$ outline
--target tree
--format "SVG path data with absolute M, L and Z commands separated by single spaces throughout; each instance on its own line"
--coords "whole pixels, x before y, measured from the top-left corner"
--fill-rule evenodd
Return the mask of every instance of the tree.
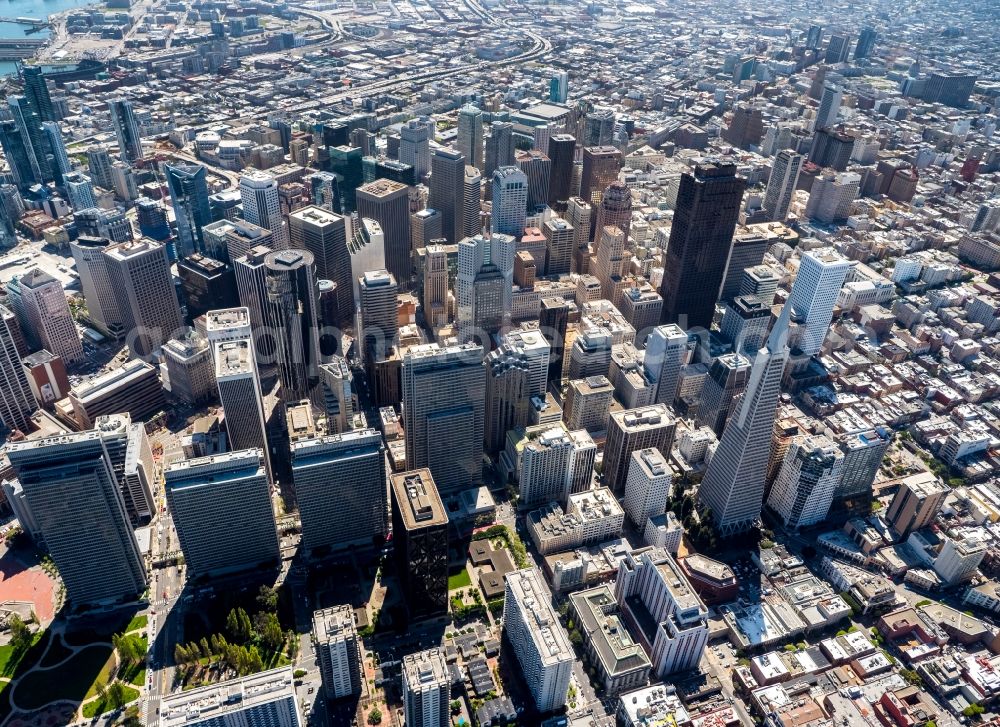
M 450 704 L 451 715 L 458 715 L 461 711 L 461 704 L 459 700 L 453 700 Z
M 299 647 L 299 642 L 296 633 L 290 628 L 285 635 L 285 639 L 288 645 L 287 650 L 289 658 L 294 660 L 298 653 Z
M 106 683 L 103 679 L 99 678 L 95 684 L 95 690 L 98 697 L 100 701 L 106 701 L 108 694 L 108 687 Z
M 107 687 L 107 699 L 114 709 L 118 709 L 124 706 L 128 699 L 128 695 L 122 682 L 115 680 Z
M 209 643 L 208 639 L 203 636 L 200 642 L 200 647 L 203 655 L 207 658 L 211 658 L 214 652 Z
M 176 664 L 185 664 L 189 661 L 189 656 L 181 643 L 176 643 L 174 651 L 174 659 Z
M 259 608 L 265 611 L 276 611 L 278 604 L 278 592 L 273 588 L 266 585 L 262 585 L 257 596 L 256 601 Z
M 29 626 L 16 614 L 11 614 L 8 621 L 8 625 L 11 635 L 10 643 L 15 653 L 19 653 L 25 651 L 31 645 L 32 635 Z
M 252 629 L 250 620 L 245 610 L 241 606 L 231 610 L 227 617 L 226 626 L 227 630 L 230 634 L 237 642 L 244 643 L 250 639 L 252 635 Z
M 377 725 L 381 724 L 382 720 L 382 714 L 379 708 L 376 705 L 371 711 L 368 716 L 367 721 L 368 725 Z

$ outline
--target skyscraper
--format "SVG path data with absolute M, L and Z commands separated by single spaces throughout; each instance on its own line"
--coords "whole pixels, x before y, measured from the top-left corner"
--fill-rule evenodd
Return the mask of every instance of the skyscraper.
M 385 360 L 390 354 L 398 339 L 398 327 L 397 296 L 399 287 L 393 275 L 385 270 L 366 271 L 359 279 L 361 322 L 360 335 L 364 360 L 369 366 L 375 362 Z
M 759 350 L 752 366 L 750 379 L 739 406 L 730 418 L 717 449 L 710 462 L 698 492 L 699 499 L 710 508 L 718 531 L 725 537 L 749 530 L 759 518 L 763 499 L 771 433 L 780 394 L 781 380 L 789 353 L 787 341 L 790 307 L 786 303 L 768 339 L 766 347 Z
M 27 65 L 22 68 L 22 75 L 24 83 L 24 94 L 32 108 L 42 122 L 55 122 L 57 119 L 43 72 L 42 67 L 37 65 Z
M 411 616 L 440 616 L 448 610 L 448 534 L 449 518 L 431 473 L 426 467 L 390 475 L 390 487 L 392 514 L 393 547 L 406 605 Z
M 484 418 L 486 450 L 495 456 L 505 445 L 507 432 L 519 426 L 526 426 L 528 422 L 530 387 L 529 383 L 531 368 L 526 355 L 507 346 L 501 346 L 487 354 L 483 362 L 486 372 L 486 397 Z
M 107 264 L 109 281 L 117 299 L 124 334 L 134 355 L 145 358 L 176 333 L 183 325 L 165 246 L 155 241 L 142 239 L 122 243 L 103 250 Z
M 177 248 L 177 258 L 184 258 L 196 252 L 206 252 L 202 231 L 202 227 L 212 222 L 206 178 L 206 170 L 203 166 L 192 164 L 171 165 L 167 164 L 165 168 L 165 174 L 178 229 Z
M 572 195 L 572 183 L 576 140 L 571 134 L 557 134 L 550 137 L 548 155 L 551 161 L 551 171 L 548 202 L 552 206 L 563 205 Z
M 439 211 L 442 217 L 442 233 L 449 243 L 455 244 L 464 237 L 465 224 L 464 219 L 465 177 L 466 158 L 459 152 L 443 149 L 435 149 L 431 156 L 431 176 L 428 206 Z
M 131 102 L 123 97 L 118 96 L 109 100 L 108 106 L 119 147 L 121 160 L 130 164 L 143 157 L 143 153 L 139 126 Z
M 310 552 L 351 547 L 369 547 L 385 538 L 388 532 L 388 510 L 384 448 L 380 432 L 373 429 L 357 429 L 338 434 L 309 438 L 291 443 L 292 473 L 302 527 L 302 546 Z
M 491 232 L 509 236 L 520 237 L 524 231 L 526 216 L 528 193 L 528 178 L 517 166 L 500 167 L 493 173 L 492 188 Z
M 565 71 L 560 71 L 553 74 L 550 79 L 549 90 L 549 100 L 554 103 L 566 103 L 568 96 L 568 90 L 569 74 Z
M 441 239 L 443 231 L 441 225 L 442 220 L 440 213 L 433 209 L 425 208 L 414 213 L 410 217 L 410 246 L 411 254 L 420 248 L 428 246 L 432 240 Z
M 429 143 L 434 134 L 434 123 L 429 117 L 422 117 L 417 119 L 412 119 L 402 126 L 400 130 L 399 161 L 413 167 L 416 180 L 419 184 L 431 168 L 431 155 Z
M 164 473 L 166 495 L 187 567 L 193 577 L 222 574 L 258 568 L 264 564 L 273 565 L 280 557 L 280 548 L 269 484 L 261 449 L 245 449 L 204 457 L 177 461 L 167 467 Z M 224 537 L 220 537 L 220 529 L 224 531 Z
M 40 181 L 32 165 L 32 154 L 28 146 L 14 121 L 0 121 L 0 142 L 15 182 L 20 188 L 24 189 Z
M 851 213 L 854 199 L 859 195 L 861 178 L 856 172 L 842 172 L 836 175 L 831 171 L 826 171 L 813 181 L 805 212 L 806 217 L 828 224 L 840 224 L 845 222 Z
M 243 208 L 243 217 L 249 222 L 269 230 L 274 234 L 275 249 L 283 249 L 288 247 L 288 233 L 283 222 L 277 183 L 273 176 L 263 171 L 252 170 L 240 176 L 240 191 Z
M 94 182 L 100 187 L 108 190 L 112 189 L 111 160 L 107 146 L 96 145 L 88 147 L 86 151 L 87 165 L 90 175 Z
M 379 179 L 357 188 L 357 208 L 359 216 L 377 221 L 380 225 L 384 235 L 385 267 L 397 280 L 405 284 L 409 280 L 412 266 L 410 252 L 411 248 L 409 194 L 409 186 L 387 179 Z
M 877 427 L 869 430 L 849 434 L 839 438 L 838 443 L 844 454 L 843 466 L 835 497 L 840 498 L 851 498 L 860 496 L 867 502 L 884 456 L 892 442 L 892 430 L 884 427 Z
M 606 147 L 613 144 L 615 119 L 613 109 L 597 107 L 585 115 L 583 146 L 588 147 Z
M 84 357 L 81 341 L 71 314 L 62 283 L 38 268 L 33 268 L 19 278 L 21 301 L 26 327 L 31 339 L 37 346 L 61 357 L 68 366 L 82 361 Z
M 74 210 L 81 210 L 96 207 L 96 200 L 94 194 L 93 185 L 89 177 L 79 172 L 73 172 L 64 176 L 64 183 L 70 205 Z
M 485 373 L 482 365 L 483 347 L 473 344 L 442 347 L 436 343 L 409 347 L 404 353 L 402 363 L 402 393 L 407 469 L 429 468 L 439 489 L 449 494 L 481 482 L 484 423 Z M 460 431 L 466 434 L 456 439 L 454 433 Z
M 614 182 L 618 181 L 618 174 L 621 168 L 623 158 L 620 150 L 612 146 L 586 146 L 583 151 L 583 162 L 580 193 L 580 197 L 590 204 L 595 205 L 600 203 L 604 190 Z
M 460 340 L 467 341 L 475 336 L 492 335 L 509 321 L 512 308 L 512 288 L 515 246 L 514 237 L 496 232 L 488 239 L 480 235 L 464 239 L 458 244 L 458 271 L 455 284 L 455 293 Z
M 465 157 L 466 163 L 479 169 L 483 169 L 483 128 L 482 111 L 478 107 L 467 105 L 458 111 L 456 146 L 457 151 Z
M 86 237 L 81 236 L 69 244 L 80 278 L 81 288 L 86 302 L 88 319 L 92 325 L 105 335 L 118 340 L 124 334 L 124 328 L 116 291 L 111 282 L 108 259 L 104 256 L 104 250 L 108 248 L 108 241 L 102 238 Z
M 662 453 L 671 451 L 676 429 L 676 420 L 668 404 L 657 404 L 652 406 L 628 410 L 612 412 L 609 418 L 606 444 L 604 454 L 603 485 L 616 492 L 621 492 L 624 487 L 632 453 L 642 449 L 655 448 Z
M 91 431 L 7 444 L 7 453 L 48 549 L 57 567 L 69 601 L 76 607 L 136 598 L 145 588 L 147 581 L 143 559 L 126 514 L 125 505 L 100 433 Z
M 744 391 L 750 376 L 751 363 L 748 358 L 737 353 L 721 355 L 712 362 L 702 392 L 701 401 L 696 422 L 698 427 L 706 426 L 712 429 L 717 436 L 721 434 L 731 413 L 733 404 Z
M 643 364 L 647 378 L 656 383 L 655 402 L 671 405 L 676 395 L 681 369 L 686 361 L 688 350 L 688 335 L 675 324 L 656 326 L 649 335 L 646 342 L 646 351 Z
M 344 214 L 348 214 L 356 210 L 356 189 L 364 183 L 363 160 L 363 153 L 361 148 L 347 145 L 328 147 L 330 162 L 330 171 L 339 176 L 338 183 L 339 200 L 335 206 L 334 211 Z
M 318 299 L 313 254 L 306 250 L 283 250 L 269 253 L 265 259 L 267 297 L 263 318 L 274 335 L 276 361 L 282 386 L 281 395 L 284 402 L 312 399 L 317 396 L 319 353 L 317 310 Z
M 549 197 L 549 188 L 552 162 L 550 158 L 544 153 L 536 149 L 534 150 L 518 151 L 516 155 L 516 164 L 527 177 L 527 209 L 534 211 L 536 207 L 547 204 Z
M 47 182 L 53 179 L 52 170 L 47 151 L 47 144 L 42 129 L 40 119 L 31 107 L 27 99 L 23 96 L 12 95 L 7 98 L 9 108 L 23 143 L 24 150 L 30 168 L 33 181 L 40 182 Z
M 425 651 L 404 656 L 402 662 L 403 708 L 406 727 L 448 727 L 451 721 L 450 714 L 451 679 L 444 652 L 436 647 Z
M 565 705 L 575 656 L 566 632 L 555 613 L 547 590 L 541 582 L 539 571 L 530 568 L 507 573 L 504 606 L 504 631 L 515 654 L 538 711 L 544 714 L 558 709 Z
M 673 479 L 673 472 L 662 453 L 656 447 L 633 451 L 630 457 L 630 461 L 623 493 L 622 506 L 632 522 L 640 529 L 644 529 L 648 519 L 664 514 Z
M 572 269 L 573 245 L 575 234 L 574 227 L 560 217 L 553 217 L 542 224 L 542 231 L 546 241 L 546 262 L 545 275 L 560 275 L 570 273 Z
M 423 274 L 423 288 L 421 302 L 426 323 L 433 328 L 446 324 L 449 318 L 449 278 L 447 253 L 444 247 L 436 244 L 427 245 Z
M 599 243 L 603 234 L 603 230 L 608 227 L 615 227 L 623 233 L 624 238 L 627 242 L 631 228 L 632 206 L 632 193 L 628 186 L 623 183 L 617 181 L 610 184 L 604 191 L 600 203 L 597 207 L 593 239 Z M 596 252 L 600 255 L 600 244 Z
M 798 350 L 805 356 L 812 356 L 819 352 L 826 337 L 840 290 L 852 263 L 830 247 L 802 252 L 799 270 L 786 306 L 790 308 L 790 320 L 801 328 L 801 332 L 793 330 L 793 339 Z
M 72 171 L 72 166 L 70 162 L 59 124 L 53 121 L 43 121 L 41 125 L 44 141 L 48 151 L 51 155 L 51 171 L 57 184 L 62 182 L 64 175 Z
M 838 86 L 828 83 L 824 85 L 819 106 L 816 113 L 815 120 L 814 129 L 824 129 L 833 126 L 836 122 L 843 96 L 842 90 Z
M 490 133 L 485 140 L 485 155 L 483 172 L 488 178 L 492 178 L 495 171 L 499 168 L 513 165 L 514 161 L 513 130 L 513 124 L 506 121 L 493 121 L 490 125 Z
M 936 475 L 928 471 L 909 476 L 903 479 L 897 493 L 893 498 L 886 512 L 886 520 L 901 540 L 905 538 L 912 532 L 928 526 L 933 523 L 950 489 L 940 481 Z
M 484 226 L 482 216 L 482 176 L 477 168 L 467 165 L 464 170 L 462 208 L 462 237 L 469 237 L 484 233 Z
M 341 320 L 353 318 L 354 307 L 352 274 L 348 247 L 346 218 L 320 207 L 310 206 L 293 211 L 289 216 L 289 228 L 290 246 L 295 249 L 308 250 L 314 257 L 317 278 L 331 280 L 336 283 L 337 311 Z
M 827 64 L 846 63 L 850 54 L 851 38 L 850 34 L 832 34 L 829 39 L 824 59 Z
M 347 603 L 334 607 L 318 610 L 313 613 L 313 623 L 312 634 L 316 647 L 324 689 L 328 699 L 333 700 L 359 693 L 362 689 L 363 679 L 360 644 L 354 620 L 354 611 Z
M 770 220 L 783 223 L 787 219 L 789 206 L 795 191 L 799 176 L 804 160 L 803 156 L 790 150 L 781 150 L 776 154 L 770 176 L 766 187 L 763 204 Z
M 824 520 L 830 508 L 840 476 L 843 463 L 843 453 L 824 435 L 799 438 L 790 445 L 781 468 L 768 497 L 768 505 L 778 516 L 786 527 L 796 529 L 817 524 Z
M 722 282 L 747 180 L 737 176 L 735 164 L 710 162 L 697 165 L 693 173 L 685 173 L 681 179 L 665 262 L 665 267 L 661 291 L 664 300 L 663 322 L 676 323 L 686 321 L 686 328 L 700 327 L 709 328 L 713 319 L 717 292 Z
M 37 407 L 35 399 L 31 391 L 15 342 L 12 326 L 16 325 L 16 319 L 6 307 L 0 306 L 0 423 L 8 430 L 18 429 L 25 432 L 30 430 L 30 416 Z

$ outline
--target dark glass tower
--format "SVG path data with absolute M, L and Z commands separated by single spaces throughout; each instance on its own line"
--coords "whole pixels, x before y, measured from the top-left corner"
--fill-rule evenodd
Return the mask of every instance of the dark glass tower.
M 202 235 L 202 227 L 212 221 L 206 177 L 206 169 L 199 165 L 190 164 L 172 165 L 167 164 L 166 169 L 167 182 L 178 228 L 177 251 L 178 259 L 184 258 L 196 252 L 205 253 L 205 247 Z

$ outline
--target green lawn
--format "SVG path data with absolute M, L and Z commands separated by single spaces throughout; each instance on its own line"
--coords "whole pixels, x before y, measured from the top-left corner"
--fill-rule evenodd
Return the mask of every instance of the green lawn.
M 148 624 L 148 615 L 137 615 L 131 619 L 124 632 L 129 632 L 143 628 Z
M 97 682 L 100 681 L 107 685 L 111 681 L 115 663 L 113 654 L 109 654 L 105 664 L 104 664 L 99 673 L 95 675 L 86 693 L 85 698 L 94 697 L 97 693 Z
M 448 586 L 449 590 L 453 590 L 471 586 L 471 579 L 467 569 L 464 568 L 460 571 L 448 577 Z
M 9 645 L 0 646 L 0 675 L 7 676 L 11 676 L 14 672 L 18 665 L 30 648 L 16 655 L 13 646 Z M 33 635 L 31 646 L 34 647 L 42 638 L 44 632 L 39 632 Z
M 84 717 L 88 718 L 92 718 L 104 713 L 113 709 L 112 705 L 102 700 L 98 699 L 85 704 L 82 709 Z M 125 687 L 126 703 L 137 699 L 140 695 L 138 690 L 126 685 Z
M 82 702 L 96 679 L 106 667 L 112 652 L 110 645 L 94 645 L 83 649 L 67 662 L 51 670 L 37 671 L 25 675 L 13 686 L 15 701 L 21 708 L 29 710 L 37 709 L 60 699 Z
M 145 684 L 147 671 L 146 666 L 142 666 L 135 670 L 134 673 L 129 681 L 133 685 L 141 687 Z

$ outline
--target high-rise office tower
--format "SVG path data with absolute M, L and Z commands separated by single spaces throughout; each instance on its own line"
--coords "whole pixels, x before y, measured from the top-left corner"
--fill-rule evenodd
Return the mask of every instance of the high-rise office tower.
M 932 472 L 922 472 L 904 478 L 886 513 L 885 519 L 900 538 L 904 539 L 912 532 L 931 525 L 934 521 L 944 502 L 949 490 Z
M 455 285 L 455 293 L 460 340 L 466 341 L 475 336 L 492 335 L 510 320 L 512 305 L 512 289 L 515 246 L 514 237 L 496 232 L 489 239 L 480 235 L 463 239 L 458 246 L 458 270 Z
M 245 725 L 267 725 L 275 727 L 303 727 L 305 720 L 299 715 L 293 667 L 289 666 L 267 670 L 250 676 L 234 678 L 163 697 L 158 721 L 161 727 L 241 727 Z
M 632 453 L 642 449 L 654 448 L 662 452 L 671 452 L 676 428 L 676 419 L 667 404 L 657 404 L 649 407 L 612 412 L 609 418 L 604 456 L 603 485 L 616 492 L 621 492 L 624 487 Z
M 269 230 L 273 233 L 275 249 L 283 249 L 288 247 L 288 232 L 283 222 L 277 183 L 273 176 L 263 171 L 252 170 L 240 176 L 240 193 L 243 206 L 243 217 L 249 222 Z
M 843 172 L 835 174 L 831 171 L 827 171 L 814 179 L 805 212 L 806 217 L 828 224 L 838 224 L 846 222 L 851 213 L 853 202 L 858 196 L 861 183 L 861 176 L 853 172 Z
M 19 131 L 17 124 L 13 121 L 0 121 L 0 142 L 14 180 L 18 187 L 25 189 L 32 185 L 40 182 L 32 165 L 32 152 Z
M 792 443 L 785 457 L 781 468 L 768 497 L 768 505 L 788 528 L 797 529 L 822 522 L 830 509 L 843 464 L 843 453 L 824 435 L 800 438 Z
M 551 160 L 548 203 L 552 206 L 563 205 L 572 195 L 572 183 L 576 138 L 569 134 L 557 134 L 550 137 L 548 155 Z
M 632 204 L 632 197 L 631 190 L 623 183 L 616 181 L 609 185 L 603 194 L 600 203 L 597 207 L 592 238 L 599 243 L 605 228 L 614 227 L 622 231 L 626 243 L 631 230 Z M 596 252 L 600 255 L 600 243 Z
M 656 326 L 650 333 L 646 342 L 646 350 L 643 365 L 647 379 L 656 383 L 655 402 L 671 405 L 676 395 L 680 372 L 687 359 L 688 349 L 688 335 L 675 324 Z
M 846 63 L 849 58 L 851 47 L 851 36 L 848 34 L 832 34 L 829 39 L 824 59 L 826 63 L 832 64 L 841 63 Z
M 337 284 L 336 292 L 338 314 L 342 319 L 353 317 L 353 284 L 351 277 L 350 255 L 348 250 L 346 217 L 316 206 L 310 206 L 296 210 L 289 215 L 290 247 L 311 252 L 314 258 L 317 278 L 332 280 Z
M 698 427 L 706 426 L 712 429 L 717 436 L 721 434 L 732 411 L 733 405 L 745 389 L 751 373 L 751 360 L 737 353 L 721 355 L 712 362 L 702 392 L 701 401 L 696 422 Z
M 481 212 L 482 208 L 482 177 L 477 168 L 470 166 L 465 166 L 463 185 L 462 212 L 462 237 L 469 237 L 484 233 L 484 226 Z
M 614 182 L 618 181 L 618 175 L 622 165 L 623 158 L 620 150 L 612 146 L 588 146 L 583 149 L 583 162 L 580 193 L 580 197 L 592 205 L 599 205 L 604 191 Z
M 585 115 L 583 147 L 604 147 L 609 146 L 613 143 L 615 119 L 613 109 L 599 107 Z
M 271 565 L 281 556 L 268 479 L 261 449 L 246 449 L 205 457 L 178 461 L 168 466 L 164 472 L 166 496 L 177 530 L 180 546 L 190 573 L 194 577 L 220 574 L 255 569 L 264 564 Z M 224 537 L 220 537 L 220 528 L 224 530 Z
M 59 124 L 53 121 L 42 121 L 41 126 L 44 142 L 51 157 L 51 171 L 57 184 L 61 183 L 65 175 L 72 171 L 72 165 L 69 159 Z
M 549 100 L 554 103 L 566 103 L 568 96 L 569 73 L 565 71 L 558 71 L 550 78 L 549 91 Z
M 560 423 L 554 426 L 541 425 L 528 430 L 518 446 L 519 459 L 518 480 L 520 497 L 519 501 L 525 506 L 536 506 L 555 501 L 565 504 L 572 484 L 575 448 L 574 443 L 565 426 Z
M 357 210 L 361 217 L 376 220 L 380 225 L 384 235 L 385 267 L 398 281 L 407 282 L 411 276 L 411 240 L 410 229 L 409 186 L 387 179 L 380 179 L 357 188 Z
M 28 382 L 15 341 L 14 329 L 16 325 L 16 317 L 6 307 L 0 306 L 0 423 L 8 430 L 30 431 L 30 415 L 36 410 L 37 405 Z
M 551 604 L 551 598 L 536 569 L 524 569 L 507 573 L 504 603 L 504 630 L 515 654 L 538 711 L 543 714 L 559 709 L 565 705 L 575 656 L 568 637 Z
M 759 519 L 763 499 L 771 433 L 780 394 L 781 380 L 789 353 L 787 341 L 790 307 L 786 304 L 764 347 L 757 354 L 753 363 L 749 382 L 737 409 L 731 416 L 698 491 L 698 498 L 710 508 L 720 535 L 727 536 L 747 531 Z
M 97 185 L 102 188 L 108 190 L 112 189 L 111 164 L 111 159 L 109 151 L 106 146 L 97 145 L 88 147 L 86 151 L 87 165 L 90 176 Z
M 398 325 L 397 296 L 399 287 L 393 275 L 385 270 L 366 271 L 359 280 L 361 321 L 360 338 L 366 366 L 386 359 L 398 341 Z
M 226 264 L 202 254 L 196 253 L 177 261 L 177 272 L 181 280 L 186 308 L 187 321 L 192 322 L 198 317 L 211 310 L 226 308 L 238 305 L 238 294 L 232 268 Z
M 808 155 L 809 161 L 821 167 L 827 167 L 843 172 L 851 162 L 855 141 L 854 137 L 834 128 L 821 128 L 816 130 L 813 136 L 813 142 Z
M 337 699 L 360 693 L 363 685 L 363 673 L 361 669 L 361 651 L 352 607 L 346 603 L 338 606 L 318 610 L 313 613 L 312 635 L 316 647 L 325 694 L 329 700 Z
M 738 294 L 744 271 L 761 264 L 768 249 L 774 242 L 774 238 L 769 229 L 760 230 L 761 226 L 756 225 L 739 229 L 733 238 L 726 266 L 726 270 L 719 293 L 719 299 L 725 301 L 730 300 Z
M 550 157 L 538 150 L 517 151 L 516 158 L 517 165 L 527 178 L 527 209 L 533 210 L 540 205 L 545 205 L 549 198 L 549 187 L 552 163 Z
M 96 207 L 96 200 L 91 179 L 82 173 L 76 172 L 72 172 L 64 176 L 64 185 L 66 189 L 69 204 L 75 210 L 81 210 Z
M 502 167 L 514 165 L 515 155 L 513 140 L 513 124 L 506 121 L 493 121 L 489 128 L 490 132 L 485 141 L 485 154 L 483 172 L 487 178 L 492 178 L 495 171 Z
M 107 264 L 109 281 L 117 299 L 124 334 L 133 354 L 139 357 L 146 357 L 176 333 L 183 325 L 182 319 L 165 246 L 155 241 L 141 239 L 108 247 L 103 252 Z
M 327 433 L 332 434 L 338 434 L 346 432 L 352 429 L 354 409 L 353 378 L 346 359 L 341 356 L 333 355 L 320 366 L 320 375 L 324 398 L 323 408 L 327 417 Z
M 444 237 L 453 245 L 464 237 L 465 226 L 464 218 L 465 180 L 466 157 L 459 152 L 443 149 L 435 149 L 431 156 L 431 169 L 430 192 L 427 206 L 439 211 L 442 217 L 442 228 Z
M 771 316 L 770 306 L 765 304 L 754 296 L 738 296 L 723 304 L 724 311 L 719 330 L 722 338 L 731 343 L 735 352 L 752 356 L 763 345 L 766 338 Z
M 283 250 L 267 254 L 265 261 L 267 294 L 263 317 L 274 335 L 276 361 L 282 388 L 281 395 L 284 402 L 312 399 L 317 396 L 319 353 L 317 310 L 318 299 L 313 254 L 306 250 Z
M 839 293 L 852 263 L 832 248 L 822 248 L 802 252 L 798 273 L 786 306 L 790 307 L 791 321 L 802 329 L 800 335 L 793 335 L 797 349 L 805 356 L 812 356 L 819 352 L 826 337 Z
M 114 339 L 120 338 L 124 333 L 121 313 L 118 307 L 118 298 L 110 278 L 109 263 L 103 252 L 108 246 L 108 240 L 101 238 L 79 237 L 69 244 L 75 262 L 86 304 L 88 320 L 102 333 Z
M 402 589 L 410 616 L 437 616 L 445 613 L 448 606 L 448 533 L 449 519 L 430 470 L 421 468 L 390 475 L 390 489 L 392 513 L 393 546 L 398 572 L 402 574 Z
M 41 121 L 24 96 L 13 95 L 8 97 L 8 106 L 22 140 L 25 153 L 31 170 L 32 180 L 36 182 L 47 182 L 53 179 L 52 170 L 47 152 L 47 144 L 41 126 Z
M 665 513 L 666 504 L 673 478 L 673 470 L 669 467 L 663 454 L 657 448 L 646 448 L 632 452 L 623 495 L 622 506 L 632 522 L 638 529 L 644 529 L 648 519 Z
M 491 231 L 495 234 L 509 235 L 515 237 L 520 237 L 524 231 L 526 216 L 528 193 L 528 179 L 524 172 L 514 166 L 498 168 L 494 173 L 492 181 L 492 190 Z
M 539 320 L 539 329 L 546 339 L 550 347 L 549 363 L 547 381 L 557 388 L 561 388 L 563 366 L 566 353 L 568 325 L 571 317 L 578 317 L 575 303 L 564 299 L 552 297 L 542 299 Z
M 112 163 L 111 168 L 112 184 L 112 188 L 118 198 L 128 201 L 132 201 L 138 199 L 138 186 L 135 172 L 131 166 L 127 163 L 119 160 Z
M 457 151 L 465 157 L 466 163 L 479 169 L 483 169 L 483 115 L 481 109 L 471 105 L 467 105 L 458 111 L 456 146 Z
M 338 183 L 339 199 L 334 211 L 344 214 L 348 214 L 356 210 L 356 189 L 364 183 L 363 160 L 363 154 L 360 148 L 347 145 L 328 147 L 330 159 L 330 171 L 340 176 Z
M 686 328 L 700 327 L 709 328 L 713 319 L 717 292 L 722 283 L 747 180 L 736 175 L 736 166 L 732 164 L 709 163 L 697 165 L 693 173 L 685 173 L 681 179 L 665 262 L 665 267 L 661 291 L 664 300 L 663 321 L 673 323 L 686 321 Z
M 746 148 L 760 145 L 763 135 L 763 124 L 762 111 L 760 107 L 744 103 L 740 103 L 734 107 L 733 114 L 728 127 L 723 132 L 722 137 L 731 144 L 740 148 Z
M 378 547 L 388 533 L 388 510 L 384 448 L 380 432 L 373 429 L 359 429 L 336 434 L 309 438 L 291 443 L 292 473 L 302 527 L 302 547 L 315 554 L 325 550 L 353 547 Z
M 478 483 L 481 477 L 484 425 L 485 373 L 482 365 L 483 349 L 480 345 L 469 344 L 441 347 L 437 343 L 409 347 L 403 354 L 402 367 L 403 416 L 406 445 L 407 469 L 429 468 L 439 489 L 448 494 Z M 459 430 L 467 435 L 458 439 L 453 435 Z
M 416 180 L 419 184 L 431 168 L 431 155 L 429 143 L 434 134 L 434 121 L 427 117 L 423 117 L 416 119 L 412 119 L 402 126 L 400 130 L 399 161 L 412 166 Z
M 422 304 L 425 321 L 433 328 L 446 324 L 449 318 L 449 278 L 447 253 L 444 247 L 436 244 L 427 245 L 423 274 Z
M 426 208 L 413 213 L 410 217 L 410 246 L 411 254 L 420 248 L 428 246 L 432 240 L 441 239 L 443 231 L 441 215 L 437 210 Z
M 81 341 L 70 311 L 62 283 L 40 269 L 35 268 L 22 275 L 18 280 L 20 286 L 21 304 L 29 338 L 37 348 L 43 348 L 61 357 L 68 366 L 82 361 L 84 357 Z
M 766 187 L 763 204 L 769 219 L 773 221 L 783 222 L 787 219 L 790 203 L 794 194 L 804 160 L 802 155 L 786 149 L 778 152 L 775 157 L 771 173 Z
M 8 444 L 7 453 L 47 547 L 57 567 L 69 601 L 76 607 L 136 598 L 146 587 L 147 581 L 143 558 L 128 520 L 124 501 L 115 478 L 110 460 L 99 432 L 90 431 Z
M 356 309 L 360 302 L 359 282 L 364 273 L 369 271 L 386 269 L 384 235 L 381 225 L 373 219 L 362 218 L 359 224 L 354 226 L 354 233 L 348 243 L 347 250 L 351 278 L 350 282 L 353 299 L 353 307 L 348 308 L 352 321 Z M 345 311 L 340 311 L 341 316 L 345 315 Z
M 824 85 L 819 106 L 816 113 L 815 120 L 814 129 L 825 129 L 833 126 L 836 122 L 842 100 L 843 93 L 840 87 L 829 83 Z
M 892 442 L 892 430 L 884 427 L 877 427 L 872 429 L 845 435 L 839 438 L 838 443 L 844 455 L 843 466 L 835 494 L 836 498 L 870 497 L 873 484 L 877 476 L 884 456 Z
M 546 243 L 546 263 L 545 274 L 550 275 L 568 274 L 572 271 L 573 247 L 575 232 L 573 226 L 560 217 L 553 217 L 543 223 L 542 230 Z
M 162 352 L 171 394 L 181 400 L 190 404 L 205 404 L 215 398 L 217 387 L 214 375 L 214 363 L 211 357 L 211 350 L 206 339 L 192 328 L 184 337 L 172 339 L 163 345 Z
M 580 197 L 571 197 L 567 203 L 567 210 L 565 216 L 574 229 L 574 272 L 581 273 L 589 273 L 589 243 L 591 236 L 591 220 L 593 216 L 593 208 L 591 204 Z
M 171 165 L 166 164 L 165 173 L 172 206 L 175 214 L 178 233 L 176 246 L 178 258 L 184 258 L 196 252 L 205 252 L 205 245 L 201 229 L 212 221 L 206 179 L 206 168 L 200 165 L 190 164 Z
M 623 231 L 616 227 L 605 226 L 597 231 L 599 240 L 596 258 L 597 269 L 592 272 L 601 283 L 602 297 L 609 301 L 616 307 L 620 304 L 626 261 L 625 253 L 626 237 Z
M 120 152 L 120 159 L 129 165 L 143 157 L 143 153 L 139 125 L 131 102 L 123 97 L 118 96 L 109 100 L 108 105 Z
M 42 122 L 54 122 L 58 120 L 55 113 L 46 81 L 44 77 L 42 67 L 37 65 L 27 65 L 22 68 L 22 75 L 24 83 L 24 94 L 33 110 Z
M 922 99 L 928 102 L 941 104 L 955 108 L 963 108 L 968 105 L 970 96 L 975 87 L 977 76 L 971 73 L 951 73 L 940 71 L 934 71 L 928 74 Z
M 530 382 L 531 368 L 526 354 L 506 346 L 501 346 L 488 353 L 483 362 L 486 372 L 486 394 L 484 424 L 486 450 L 494 456 L 505 447 L 507 432 L 519 426 L 526 426 L 528 422 L 530 399 Z
M 402 662 L 403 708 L 406 727 L 447 727 L 451 722 L 450 714 L 451 678 L 443 650 L 437 647 L 424 651 L 404 656 Z
M 808 28 L 806 42 L 806 48 L 818 49 L 821 43 L 823 32 L 822 26 L 816 25 L 812 25 Z
M 311 199 L 315 205 L 332 212 L 340 209 L 340 199 L 339 182 L 337 176 L 330 172 L 320 171 L 307 176 L 304 181 L 309 184 Z
M 231 450 L 260 449 L 263 453 L 268 471 L 270 466 L 262 391 L 255 358 L 255 349 L 251 331 L 249 311 L 244 307 L 209 312 L 206 317 L 206 331 L 210 344 L 215 367 L 214 373 L 224 414 L 227 437 Z
M 255 343 L 255 347 L 261 349 L 258 355 L 262 363 L 266 357 L 269 363 L 273 363 L 274 349 L 273 334 L 265 330 L 265 315 L 267 304 L 267 279 L 265 263 L 267 256 L 273 251 L 269 246 L 258 245 L 250 248 L 244 255 L 233 258 L 233 265 L 239 299 L 242 306 L 247 308 L 252 329 L 261 333 Z

